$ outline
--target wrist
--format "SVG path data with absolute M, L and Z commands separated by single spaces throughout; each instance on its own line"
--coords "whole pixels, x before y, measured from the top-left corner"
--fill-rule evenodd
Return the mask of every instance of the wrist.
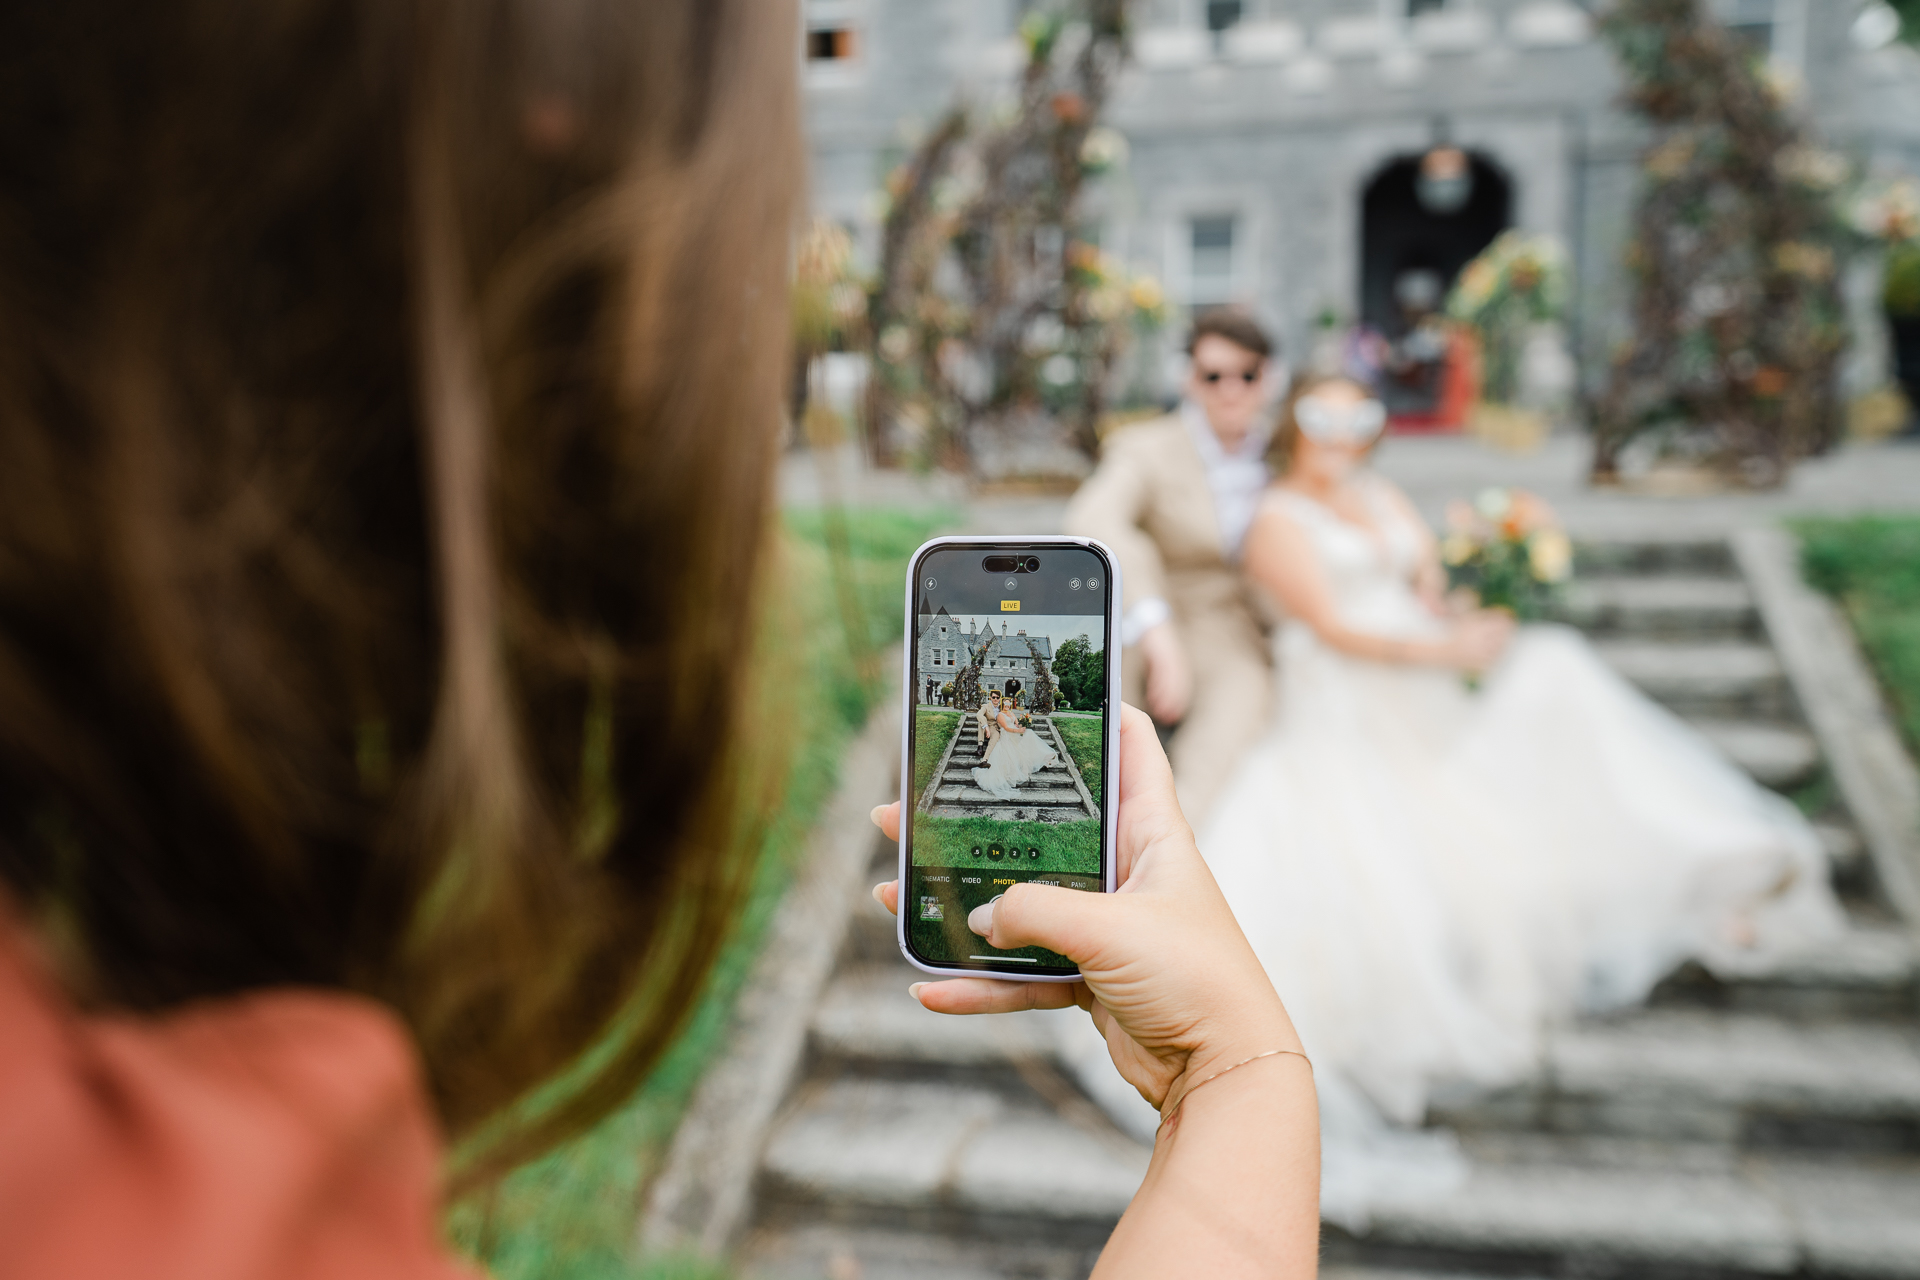
M 1287 1055 L 1305 1053 L 1298 1036 L 1276 996 L 1268 1007 L 1249 1008 L 1221 1016 L 1217 1021 L 1221 1029 L 1217 1035 L 1203 1031 L 1168 1088 L 1161 1105 L 1167 1110 L 1177 1106 L 1186 1092 L 1198 1087 L 1199 1083 L 1235 1068 L 1237 1064 L 1277 1051 Z
M 1223 1105 L 1237 1112 L 1245 1103 L 1234 1096 L 1250 1088 L 1267 1097 L 1282 1096 L 1290 1091 L 1304 1090 L 1310 1098 L 1313 1092 L 1312 1062 L 1302 1050 L 1277 1048 L 1251 1053 L 1208 1071 L 1196 1072 L 1176 1082 L 1163 1101 L 1160 1137 L 1176 1133 L 1185 1117 L 1196 1112 L 1204 1115 L 1209 1107 Z M 1291 1080 L 1275 1078 L 1275 1073 L 1293 1073 Z

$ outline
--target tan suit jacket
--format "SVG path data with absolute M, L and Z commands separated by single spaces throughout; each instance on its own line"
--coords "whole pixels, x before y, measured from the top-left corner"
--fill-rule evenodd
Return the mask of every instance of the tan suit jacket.
M 1192 668 L 1195 694 L 1189 710 L 1172 739 L 1170 751 L 1178 790 L 1190 821 L 1198 823 L 1235 766 L 1267 723 L 1273 685 L 1265 618 L 1237 564 L 1228 559 L 1204 463 L 1181 417 L 1171 415 L 1115 431 L 1104 443 L 1101 463 L 1070 502 L 1065 523 L 1070 534 L 1099 538 L 1113 548 L 1121 564 L 1125 609 L 1155 596 L 1166 601 Z M 1123 656 L 1124 696 L 1135 705 L 1144 705 L 1144 663 L 1136 652 Z

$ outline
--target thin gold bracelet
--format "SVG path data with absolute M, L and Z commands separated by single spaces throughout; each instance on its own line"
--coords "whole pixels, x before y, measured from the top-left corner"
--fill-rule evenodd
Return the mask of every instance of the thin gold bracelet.
M 1161 1123 L 1156 1130 L 1163 1129 L 1170 1123 L 1193 1092 L 1241 1067 L 1263 1059 L 1284 1055 L 1295 1056 L 1306 1062 L 1311 1070 L 1312 1066 L 1311 1060 L 1304 1052 L 1284 1049 L 1275 1049 L 1258 1054 L 1231 1065 L 1209 1076 L 1185 1090 L 1176 1104 L 1162 1113 Z

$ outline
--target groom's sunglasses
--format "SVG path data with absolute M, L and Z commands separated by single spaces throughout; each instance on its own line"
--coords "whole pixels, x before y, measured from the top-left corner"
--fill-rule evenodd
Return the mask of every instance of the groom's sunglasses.
M 1258 369 L 1236 373 L 1230 373 L 1217 370 L 1209 370 L 1200 374 L 1200 380 L 1209 385 L 1217 385 L 1224 379 L 1238 378 L 1248 385 L 1254 384 L 1261 377 Z

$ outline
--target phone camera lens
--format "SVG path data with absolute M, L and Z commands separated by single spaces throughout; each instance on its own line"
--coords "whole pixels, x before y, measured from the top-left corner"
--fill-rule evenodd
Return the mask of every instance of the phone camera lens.
M 1026 562 L 1026 570 L 1029 572 L 1038 572 L 1040 565 L 1040 560 L 1036 557 L 1029 557 Z

